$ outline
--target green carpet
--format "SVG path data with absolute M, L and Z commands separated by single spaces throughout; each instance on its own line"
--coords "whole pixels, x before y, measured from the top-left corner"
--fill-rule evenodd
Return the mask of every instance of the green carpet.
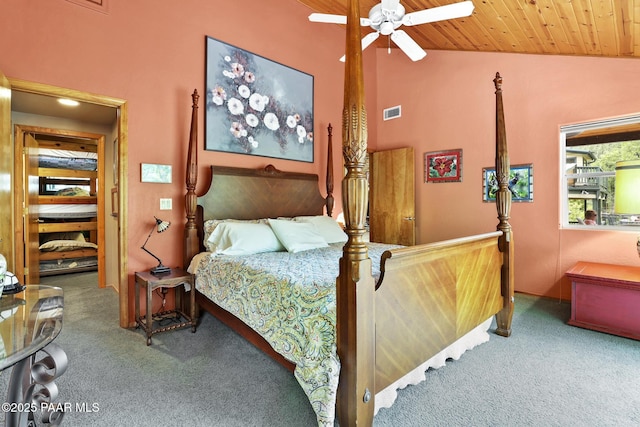
M 67 352 L 70 368 L 57 382 L 60 392 L 59 402 L 82 403 L 97 410 L 92 412 L 72 411 L 65 414 L 62 426 L 315 426 L 314 413 L 294 376 L 205 312 L 195 334 L 183 329 L 154 335 L 152 346 L 148 346 L 141 330 L 127 330 L 118 327 L 118 297 L 113 289 L 97 289 L 95 274 L 82 273 L 43 279 L 43 284 L 61 286 L 65 292 L 65 309 L 63 330 L 55 342 Z M 373 424 L 379 426 L 640 426 L 640 342 L 565 325 L 571 309 L 568 303 L 517 294 L 512 337 L 506 339 L 492 334 L 489 342 L 467 352 L 457 361 L 448 361 L 446 367 L 428 372 L 426 382 L 402 390 L 392 408 L 380 410 Z M 9 373 L 4 371 L 0 377 L 0 396 L 4 399 Z

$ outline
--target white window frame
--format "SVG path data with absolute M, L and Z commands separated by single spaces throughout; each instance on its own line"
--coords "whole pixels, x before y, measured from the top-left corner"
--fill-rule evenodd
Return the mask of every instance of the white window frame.
M 610 230 L 633 231 L 626 228 L 614 225 L 598 226 L 592 226 L 577 224 L 569 224 L 568 220 L 569 212 L 568 202 L 569 198 L 567 182 L 571 178 L 577 177 L 577 175 L 567 173 L 566 162 L 566 138 L 568 134 L 577 133 L 589 130 L 593 130 L 640 123 L 640 113 L 631 115 L 598 120 L 594 121 L 560 126 L 560 221 L 560 229 L 602 230 Z M 580 174 L 581 178 L 598 177 L 605 177 L 614 176 L 616 172 L 612 172 L 584 173 Z

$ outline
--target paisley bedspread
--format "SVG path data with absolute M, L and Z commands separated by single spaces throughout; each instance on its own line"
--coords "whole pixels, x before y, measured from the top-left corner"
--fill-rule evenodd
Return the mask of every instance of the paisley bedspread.
M 214 302 L 240 319 L 266 339 L 277 352 L 296 365 L 294 374 L 310 401 L 321 426 L 334 424 L 336 395 L 340 365 L 336 349 L 336 304 L 335 285 L 339 270 L 339 260 L 342 255 L 342 244 L 333 244 L 328 247 L 296 253 L 273 252 L 242 256 L 211 254 L 195 259 L 196 289 Z M 369 243 L 369 255 L 372 260 L 374 278 L 379 276 L 379 261 L 383 251 L 395 246 Z

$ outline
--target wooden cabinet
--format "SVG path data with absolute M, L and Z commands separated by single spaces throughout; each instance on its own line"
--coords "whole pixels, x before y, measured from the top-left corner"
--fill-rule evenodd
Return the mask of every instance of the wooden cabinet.
M 375 242 L 404 245 L 408 246 L 415 245 L 415 191 L 414 152 L 413 148 L 401 148 L 397 149 L 372 152 L 369 156 L 369 180 L 370 184 L 369 215 L 370 241 Z
M 565 273 L 571 281 L 572 292 L 571 301 L 571 317 L 568 323 L 571 325 L 640 340 L 640 267 L 636 267 L 584 262 L 579 262 Z

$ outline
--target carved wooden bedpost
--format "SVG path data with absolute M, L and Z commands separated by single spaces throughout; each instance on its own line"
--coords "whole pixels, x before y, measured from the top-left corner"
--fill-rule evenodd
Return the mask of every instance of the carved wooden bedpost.
M 334 198 L 333 194 L 334 184 L 333 163 L 332 144 L 332 127 L 330 122 L 327 129 L 328 131 L 328 141 L 327 160 L 326 183 L 326 192 L 327 190 L 326 205 L 327 215 L 332 217 L 332 213 L 334 205 Z
M 510 165 L 507 146 L 502 95 L 502 78 L 498 72 L 494 80 L 496 91 L 496 175 L 498 182 L 498 191 L 496 195 L 496 205 L 499 222 L 497 229 L 503 233 L 499 240 L 500 249 L 503 254 L 503 262 L 501 278 L 502 292 L 504 302 L 503 309 L 496 314 L 496 334 L 507 337 L 511 335 L 511 324 L 514 307 L 513 297 L 514 291 L 513 248 L 513 233 L 509 223 L 511 203 L 511 193 L 508 186 L 510 171 Z
M 186 186 L 187 192 L 185 198 L 185 208 L 187 221 L 185 225 L 184 236 L 185 244 L 183 258 L 183 268 L 187 268 L 192 257 L 200 251 L 200 243 L 198 238 L 195 220 L 197 204 L 197 196 L 195 190 L 197 182 L 197 124 L 198 104 L 199 96 L 197 90 L 194 90 L 192 97 L 193 102 L 192 107 L 192 112 L 186 170 Z
M 359 0 L 350 0 L 347 15 L 345 85 L 343 116 L 343 154 L 347 173 L 342 182 L 342 194 L 346 233 L 349 238 L 343 249 L 336 289 L 337 299 L 337 349 L 341 364 L 341 369 L 337 399 L 337 416 L 341 426 L 373 425 L 375 383 L 374 281 L 371 272 L 371 262 L 364 239 L 366 214 L 368 201 L 368 184 L 364 169 L 367 152 L 367 131 L 363 81 Z

